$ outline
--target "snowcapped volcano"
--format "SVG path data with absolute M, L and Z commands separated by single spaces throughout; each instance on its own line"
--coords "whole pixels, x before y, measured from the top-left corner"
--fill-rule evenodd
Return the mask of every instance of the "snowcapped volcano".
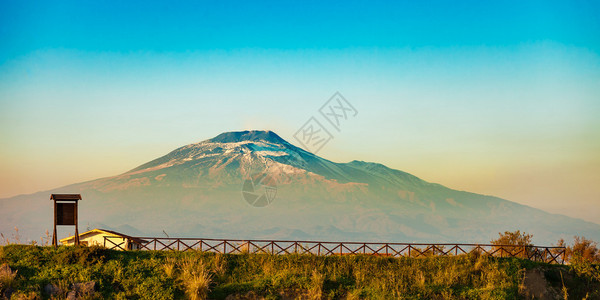
M 214 180 L 219 179 L 221 184 L 238 184 L 238 180 L 255 172 L 265 171 L 282 183 L 290 183 L 294 180 L 302 180 L 298 177 L 314 176 L 345 183 L 357 181 L 364 178 L 363 174 L 356 174 L 356 169 L 375 169 L 367 163 L 354 162 L 347 164 L 338 164 L 322 158 L 295 146 L 286 141 L 271 131 L 241 131 L 223 133 L 214 138 L 179 148 L 162 157 L 140 166 L 124 174 L 129 175 L 147 174 L 151 176 L 161 176 L 162 183 L 172 182 L 171 177 L 178 180 L 185 179 L 178 175 L 185 169 L 192 169 L 201 174 L 208 170 L 208 176 Z M 195 184 L 199 185 L 202 183 L 196 180 Z M 176 176 L 168 176 L 172 173 Z
M 7 232 L 16 226 L 27 235 L 38 237 L 52 225 L 49 194 L 57 192 L 81 193 L 84 199 L 80 207 L 80 223 L 112 228 L 136 235 L 161 235 L 164 230 L 172 236 L 239 238 L 320 239 L 332 240 L 460 242 L 488 242 L 501 231 L 518 229 L 533 233 L 536 243 L 551 243 L 562 237 L 569 237 L 575 234 L 600 239 L 600 225 L 546 212 L 495 197 L 453 190 L 438 184 L 430 183 L 402 171 L 391 169 L 381 164 L 359 161 L 337 163 L 308 152 L 291 144 L 272 131 L 240 131 L 223 133 L 213 138 L 178 148 L 165 155 L 119 175 L 72 185 L 43 192 L 0 200 L 0 229 Z M 268 175 L 272 181 L 271 191 L 276 196 L 270 205 L 260 208 L 250 205 L 244 200 L 242 191 L 254 174 Z
M 292 145 L 271 131 L 241 131 L 223 133 L 211 139 L 179 148 L 164 156 L 133 169 L 129 173 L 136 173 L 153 171 L 183 165 L 187 167 L 202 166 L 209 164 L 215 168 L 238 168 L 242 171 L 246 170 L 245 166 L 259 164 L 269 165 L 279 160 L 285 161 L 289 164 L 302 163 L 303 157 L 313 159 L 318 157 Z

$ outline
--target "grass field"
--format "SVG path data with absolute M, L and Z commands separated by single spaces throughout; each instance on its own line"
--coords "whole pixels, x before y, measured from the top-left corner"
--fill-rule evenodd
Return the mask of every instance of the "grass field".
M 239 254 L 224 255 L 200 252 L 114 251 L 96 247 L 48 247 L 17 245 L 0 246 L 0 290 L 3 297 L 15 299 L 65 299 L 70 293 L 84 299 L 236 299 L 295 299 L 396 299 L 518 299 L 543 294 L 562 299 L 600 299 L 600 267 L 591 264 L 551 265 L 513 258 L 497 258 L 470 254 L 452 257 L 394 258 L 357 255 L 347 256 L 334 256 Z M 75 284 L 92 282 L 93 289 L 83 290 Z

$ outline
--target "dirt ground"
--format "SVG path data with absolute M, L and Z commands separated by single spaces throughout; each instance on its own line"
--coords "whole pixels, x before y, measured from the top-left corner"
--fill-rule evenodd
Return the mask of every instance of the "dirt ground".
M 545 277 L 543 272 L 539 269 L 530 269 L 525 272 L 524 277 L 522 284 L 520 288 L 520 293 L 527 299 L 535 299 L 548 300 L 561 299 L 560 294 L 554 289 L 550 286 Z

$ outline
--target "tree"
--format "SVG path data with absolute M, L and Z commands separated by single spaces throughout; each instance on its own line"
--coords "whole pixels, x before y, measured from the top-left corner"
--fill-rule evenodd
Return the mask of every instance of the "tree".
M 594 279 L 600 283 L 600 251 L 597 246 L 597 243 L 584 237 L 574 236 L 574 242 L 572 246 L 566 246 L 566 256 L 565 260 L 570 264 L 570 268 L 578 275 Z M 559 244 L 563 242 L 561 238 Z
M 532 246 L 532 241 L 533 235 L 524 233 L 519 230 L 513 232 L 505 231 L 503 234 L 499 232 L 499 238 L 491 241 L 492 244 L 497 245 L 504 245 L 527 246 Z
M 567 244 L 562 238 L 557 241 L 556 247 L 565 247 L 565 262 L 572 262 L 576 261 L 579 262 L 600 263 L 600 249 L 598 249 L 597 243 L 584 237 L 574 236 L 572 246 Z M 563 250 L 554 250 L 553 254 L 559 253 Z
M 519 256 L 525 257 L 528 255 L 529 247 L 533 245 L 531 241 L 534 236 L 518 230 L 513 232 L 506 231 L 503 233 L 499 233 L 499 238 L 491 241 L 491 244 L 499 246 L 493 248 L 501 257 L 505 251 L 511 253 L 511 256 L 519 253 Z M 518 247 L 509 247 L 511 246 L 520 246 Z
M 574 242 L 572 247 L 567 247 L 567 254 L 570 258 L 581 259 L 581 260 L 593 263 L 600 263 L 600 252 L 597 247 L 597 243 L 584 237 L 574 236 Z

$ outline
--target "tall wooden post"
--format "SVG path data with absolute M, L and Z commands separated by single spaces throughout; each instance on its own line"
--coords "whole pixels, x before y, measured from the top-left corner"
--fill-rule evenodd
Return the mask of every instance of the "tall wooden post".
M 80 242 L 78 230 L 78 203 L 79 202 L 75 201 L 74 215 L 75 227 L 75 241 L 74 239 L 75 245 L 80 245 Z
M 80 194 L 52 194 L 50 199 L 54 201 L 54 226 L 52 244 L 55 248 L 58 244 L 57 237 L 57 225 L 74 225 L 75 229 L 74 244 L 79 245 L 80 243 L 78 229 L 78 201 L 82 199 Z
M 55 201 L 53 206 L 54 208 L 54 220 L 53 233 L 52 244 L 55 248 L 57 245 L 57 210 L 56 201 Z

